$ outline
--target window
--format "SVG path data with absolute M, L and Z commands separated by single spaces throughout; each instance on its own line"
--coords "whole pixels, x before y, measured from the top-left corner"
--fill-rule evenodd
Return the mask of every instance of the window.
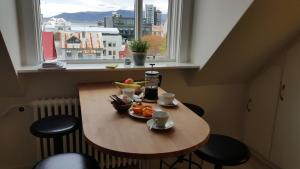
M 78 52 L 78 58 L 83 58 L 83 52 L 84 51 L 80 50 Z
M 111 59 L 111 57 L 103 57 L 103 52 L 107 47 L 113 34 L 108 31 L 102 31 L 101 35 L 92 36 L 92 39 L 100 37 L 98 38 L 104 39 L 98 43 L 101 45 L 102 56 L 98 58 L 89 56 L 85 57 L 86 53 L 83 47 L 91 45 L 85 41 L 81 41 L 83 52 L 83 58 L 78 62 L 76 62 L 77 56 L 77 51 L 72 52 L 72 57 L 67 57 L 63 58 L 62 55 L 66 56 L 66 52 L 60 49 L 64 46 L 60 44 L 63 40 L 61 32 L 72 32 L 76 33 L 80 32 L 84 32 L 80 38 L 90 38 L 89 33 L 91 31 L 96 31 L 100 28 L 110 28 L 110 30 L 117 30 L 120 36 L 121 42 L 116 42 L 116 48 L 120 49 L 116 51 L 116 62 L 124 62 L 119 60 L 131 55 L 128 46 L 131 41 L 137 37 L 142 38 L 143 26 L 142 24 L 145 19 L 145 7 L 146 3 L 155 6 L 168 18 L 166 24 L 167 28 L 166 57 L 155 57 L 157 58 L 170 59 L 173 61 L 182 61 L 176 56 L 183 56 L 179 50 L 183 50 L 184 53 L 188 50 L 184 47 L 189 44 L 184 42 L 189 38 L 183 38 L 184 43 L 182 43 L 180 34 L 188 31 L 189 24 L 183 25 L 181 23 L 181 19 L 182 11 L 189 11 L 184 0 L 168 0 L 166 9 L 162 9 L 159 7 L 164 0 L 148 0 L 115 0 L 107 1 L 101 0 L 85 1 L 86 6 L 80 5 L 71 0 L 58 1 L 56 0 L 29 0 L 20 4 L 20 18 L 23 22 L 24 41 L 22 45 L 28 49 L 24 58 L 24 65 L 32 65 L 39 64 L 43 58 L 38 56 L 43 56 L 43 42 L 44 38 L 43 34 L 46 27 L 55 35 L 55 41 L 52 45 L 57 54 L 58 59 L 67 61 L 72 60 L 76 60 L 70 63 L 81 63 L 85 59 L 91 59 L 88 62 L 84 61 L 84 63 L 101 63 L 103 58 L 104 60 Z M 88 18 L 81 26 L 84 27 L 84 31 L 80 30 L 80 25 L 76 24 L 76 17 L 73 17 L 73 23 L 70 18 L 58 19 L 63 16 L 75 14 L 80 16 L 81 11 L 109 12 L 108 18 L 102 20 L 98 17 L 97 22 L 91 21 Z M 128 25 L 132 24 L 135 26 L 130 28 L 120 27 L 115 29 L 114 27 L 105 27 L 105 24 L 109 25 L 110 17 L 118 17 L 118 15 L 113 15 L 110 11 L 116 12 L 127 11 L 131 11 L 134 20 L 126 20 Z M 52 25 L 58 23 L 62 25 L 56 27 Z M 48 51 L 53 51 L 51 47 L 46 47 Z M 46 20 L 50 23 L 46 26 L 45 24 Z M 189 18 L 187 14 L 184 14 L 185 18 Z M 53 21 L 51 16 L 56 16 Z M 120 6 L 117 8 L 111 8 L 114 6 Z M 113 21 L 117 24 L 118 19 Z M 179 38 L 175 36 L 178 32 Z M 127 36 L 123 35 L 127 32 Z M 112 3 L 115 5 L 108 5 Z M 133 7 L 138 6 L 137 9 Z M 110 50 L 114 50 L 112 47 Z M 73 51 L 75 49 L 69 49 Z
M 143 3 L 144 18 L 143 23 L 142 30 L 143 28 L 142 35 L 142 39 L 146 41 L 150 44 L 150 48 L 148 51 L 148 55 L 151 56 L 156 56 L 151 58 L 161 59 L 166 59 L 167 55 L 167 36 L 168 28 L 167 30 L 168 24 L 168 15 L 169 0 L 160 0 L 158 4 L 153 4 L 153 0 L 144 0 Z
M 131 55 L 129 47 L 130 42 L 135 39 L 141 39 L 149 42 L 150 47 L 147 58 L 158 60 L 174 60 L 176 52 L 170 52 L 170 50 L 177 49 L 176 44 L 168 39 L 176 36 L 170 35 L 172 29 L 170 25 L 172 17 L 168 15 L 172 12 L 172 15 L 178 11 L 179 7 L 174 8 L 174 11 L 169 13 L 174 7 L 168 7 L 177 1 L 183 1 L 181 0 L 120 0 L 108 1 L 104 0 L 84 1 L 76 3 L 72 0 L 56 1 L 58 0 L 35 0 L 40 2 L 40 7 L 41 11 L 40 16 L 41 21 L 39 26 L 43 36 L 44 32 L 53 32 L 54 40 L 50 45 L 56 51 L 58 60 L 75 60 L 79 59 L 79 53 L 76 51 L 82 51 L 80 55 L 80 60 L 89 59 L 99 60 L 104 59 L 111 59 L 118 60 L 123 59 Z M 49 44 L 42 43 L 42 48 L 49 48 Z M 90 11 L 96 11 L 93 15 Z M 95 52 L 99 50 L 100 52 Z
M 96 57 L 101 57 L 101 52 L 102 54 L 101 50 L 96 50 Z
M 67 57 L 72 57 L 72 51 L 70 50 L 66 50 L 66 53 Z

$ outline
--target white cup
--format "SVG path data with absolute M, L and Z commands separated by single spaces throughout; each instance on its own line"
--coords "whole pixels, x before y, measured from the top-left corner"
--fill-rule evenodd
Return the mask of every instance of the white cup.
M 165 127 L 165 125 L 167 122 L 169 118 L 169 114 L 167 112 L 161 111 L 155 111 L 152 116 L 152 118 L 154 121 L 157 127 Z
M 134 98 L 135 90 L 136 89 L 130 88 L 126 88 L 122 89 L 122 94 L 125 95 L 126 95 L 132 99 Z
M 165 93 L 160 96 L 159 97 L 159 98 L 164 104 L 169 105 L 167 104 L 172 104 L 175 98 L 175 94 L 171 93 Z

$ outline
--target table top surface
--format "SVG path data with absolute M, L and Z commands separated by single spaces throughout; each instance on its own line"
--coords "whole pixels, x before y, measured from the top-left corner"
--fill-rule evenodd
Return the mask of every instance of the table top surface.
M 144 159 L 153 158 L 163 158 L 174 157 L 192 152 L 205 144 L 208 139 L 210 129 L 208 124 L 200 117 L 179 102 L 178 107 L 176 108 L 167 108 L 159 107 L 161 109 L 168 112 L 171 120 L 175 121 L 175 126 L 171 129 L 162 131 L 149 130 L 145 121 L 139 121 L 132 118 L 126 113 L 121 114 L 116 112 L 110 102 L 109 97 L 111 95 L 116 94 L 120 91 L 111 84 L 83 84 L 79 86 L 79 92 L 81 108 L 83 132 L 88 142 L 93 145 L 96 149 L 118 156 L 130 158 Z M 166 92 L 161 89 L 158 90 L 160 94 Z M 153 103 L 152 106 L 157 107 L 159 105 Z

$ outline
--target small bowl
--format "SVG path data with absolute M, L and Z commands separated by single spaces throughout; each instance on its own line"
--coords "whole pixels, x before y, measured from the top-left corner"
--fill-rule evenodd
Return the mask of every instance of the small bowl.
M 112 103 L 113 107 L 118 111 L 116 112 L 123 113 L 127 113 L 130 108 L 131 108 L 132 104 L 133 103 L 124 104 L 126 105 L 121 105 L 114 103 Z

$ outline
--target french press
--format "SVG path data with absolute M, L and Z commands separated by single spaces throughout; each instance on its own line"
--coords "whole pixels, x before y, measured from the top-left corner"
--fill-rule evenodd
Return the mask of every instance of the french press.
M 154 71 L 154 65 L 156 64 L 149 64 L 152 66 L 151 71 L 146 71 L 145 74 L 145 88 L 144 97 L 144 101 L 149 102 L 156 102 L 158 98 L 158 87 L 161 85 L 162 77 L 158 71 Z

